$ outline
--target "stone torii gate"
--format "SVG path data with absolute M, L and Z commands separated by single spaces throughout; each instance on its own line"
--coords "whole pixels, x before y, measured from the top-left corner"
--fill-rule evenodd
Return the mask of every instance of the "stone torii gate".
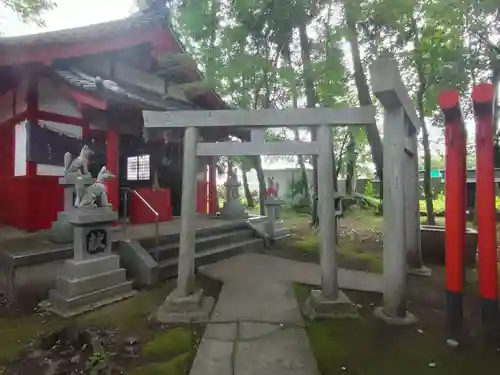
M 195 195 L 197 163 L 198 157 L 215 156 L 266 155 L 317 155 L 320 174 L 318 184 L 320 206 L 320 261 L 322 273 L 322 290 L 311 293 L 311 306 L 328 305 L 333 306 L 341 302 L 348 302 L 347 297 L 339 291 L 337 283 L 337 269 L 335 227 L 334 159 L 332 126 L 362 125 L 374 122 L 375 108 L 369 107 L 337 110 L 325 108 L 247 111 L 248 110 L 224 110 L 208 112 L 200 111 L 171 112 L 167 113 L 149 112 L 145 114 L 146 127 L 152 128 L 156 124 L 160 127 L 185 127 L 181 219 L 181 227 L 178 280 L 177 289 L 160 309 L 158 319 L 164 321 L 176 320 L 179 316 L 178 303 L 187 298 L 196 309 L 184 313 L 200 314 L 203 309 L 202 297 L 199 291 L 194 290 L 195 229 L 191 224 L 195 219 Z M 210 143 L 197 141 L 200 127 L 243 127 L 251 129 L 251 142 L 232 142 Z M 291 141 L 266 142 L 264 138 L 264 129 L 272 127 L 296 127 L 298 126 L 317 127 L 318 140 L 313 142 Z
M 349 299 L 338 289 L 335 220 L 334 160 L 332 126 L 374 126 L 375 122 L 375 107 L 368 107 L 342 109 L 314 108 L 276 110 L 272 109 L 253 111 L 243 110 L 193 111 L 159 112 L 143 111 L 145 128 L 185 128 L 184 142 L 181 226 L 177 289 L 169 295 L 157 313 L 157 320 L 164 322 L 206 320 L 213 304 L 208 298 L 203 298 L 202 291 L 196 290 L 194 284 L 195 230 L 192 225 L 196 214 L 196 175 L 198 158 L 205 156 L 274 155 L 318 155 L 318 186 L 319 194 L 321 290 L 312 291 L 307 305 L 318 314 L 327 315 L 342 311 Z M 378 310 L 378 316 L 390 323 L 411 322 L 414 316 L 406 313 L 405 294 L 407 269 L 406 264 L 407 254 L 413 253 L 420 259 L 420 230 L 418 218 L 418 178 L 416 133 L 419 127 L 417 118 L 394 61 L 390 59 L 382 59 L 373 64 L 371 71 L 373 90 L 385 108 L 384 123 L 385 144 L 384 159 L 384 219 L 386 226 L 384 241 L 384 307 Z M 199 143 L 199 130 L 203 127 L 238 127 L 251 129 L 251 142 Z M 318 135 L 317 141 L 311 142 L 293 141 L 265 142 L 264 137 L 265 127 L 317 127 Z
M 419 198 L 418 155 L 418 135 L 421 125 L 414 106 L 403 83 L 395 60 L 390 58 L 380 58 L 370 66 L 370 73 L 372 90 L 384 108 L 383 135 L 384 152 L 383 156 L 384 238 L 383 264 L 384 274 L 384 306 L 375 310 L 375 315 L 388 323 L 397 324 L 410 324 L 416 322 L 415 316 L 408 312 L 406 301 L 406 280 L 408 274 L 428 276 L 431 270 L 423 266 L 421 254 L 421 244 Z

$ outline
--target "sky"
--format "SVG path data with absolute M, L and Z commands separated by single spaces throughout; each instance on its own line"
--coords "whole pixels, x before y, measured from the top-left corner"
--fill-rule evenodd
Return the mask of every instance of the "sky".
M 87 0 L 83 1 L 75 0 L 57 0 L 58 5 L 56 9 L 45 12 L 42 16 L 48 27 L 41 28 L 36 25 L 23 23 L 14 12 L 0 4 L 0 32 L 5 36 L 11 36 L 31 34 L 43 31 L 51 31 L 104 22 L 126 17 L 131 13 L 134 8 L 134 0 Z

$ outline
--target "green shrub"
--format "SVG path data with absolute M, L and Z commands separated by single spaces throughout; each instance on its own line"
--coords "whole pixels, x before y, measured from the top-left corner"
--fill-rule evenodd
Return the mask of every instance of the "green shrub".
M 378 196 L 375 191 L 373 185 L 372 181 L 368 180 L 366 184 L 364 190 L 364 195 L 366 196 L 378 198 Z

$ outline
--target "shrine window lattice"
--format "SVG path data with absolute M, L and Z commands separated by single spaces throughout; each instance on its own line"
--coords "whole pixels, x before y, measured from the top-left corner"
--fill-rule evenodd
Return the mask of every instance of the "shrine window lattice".
M 150 180 L 150 155 L 141 155 L 139 156 L 127 157 L 127 180 L 131 181 L 146 180 Z

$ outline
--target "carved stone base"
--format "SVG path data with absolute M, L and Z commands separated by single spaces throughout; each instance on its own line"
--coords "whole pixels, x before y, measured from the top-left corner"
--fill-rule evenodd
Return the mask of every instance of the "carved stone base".
M 417 323 L 418 319 L 415 315 L 408 311 L 407 310 L 405 316 L 400 317 L 387 314 L 383 307 L 377 307 L 374 311 L 374 316 L 379 319 L 390 325 L 412 325 Z
M 432 270 L 428 267 L 422 266 L 419 268 L 408 268 L 408 272 L 406 272 L 410 275 L 425 277 L 429 277 L 432 276 Z
M 233 219 L 248 218 L 249 214 L 245 212 L 246 210 L 245 206 L 238 200 L 233 200 L 231 201 L 226 203 L 222 209 L 220 213 L 220 217 L 222 218 Z
M 339 291 L 337 299 L 328 299 L 323 296 L 321 290 L 312 290 L 308 299 L 304 307 L 304 312 L 310 319 L 327 318 L 358 318 L 359 316 L 357 309 L 343 292 Z
M 211 297 L 203 297 L 203 290 L 201 289 L 188 296 L 181 296 L 178 290 L 176 289 L 169 295 L 158 309 L 155 317 L 158 322 L 163 323 L 178 323 L 201 322 L 208 322 L 210 315 L 216 301 Z
M 126 280 L 126 273 L 125 269 L 119 267 L 119 255 L 114 255 L 100 256 L 92 259 L 80 260 L 74 259 L 66 261 L 61 273 L 56 282 L 56 288 L 50 291 L 49 295 L 49 299 L 52 305 L 49 310 L 61 316 L 66 317 L 74 316 L 97 308 L 129 297 L 136 293 L 132 289 L 132 283 Z
M 272 223 L 269 219 L 265 226 L 267 234 L 271 237 L 270 238 L 274 240 L 279 239 L 286 237 L 290 235 L 290 229 L 286 227 L 284 221 L 282 220 L 277 220 L 273 222 Z

